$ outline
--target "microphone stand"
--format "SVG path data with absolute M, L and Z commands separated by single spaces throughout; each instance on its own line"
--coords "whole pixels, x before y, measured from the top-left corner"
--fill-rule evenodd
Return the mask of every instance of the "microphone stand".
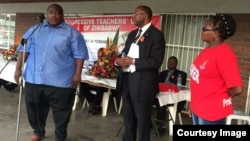
M 43 15 L 39 16 L 40 22 L 28 37 L 27 39 L 23 39 L 21 40 L 21 44 L 22 44 L 24 49 L 23 50 L 22 56 L 23 54 L 22 61 L 22 69 L 21 67 L 22 72 L 21 76 L 19 80 L 20 87 L 19 94 L 19 101 L 18 108 L 17 121 L 16 136 L 16 141 L 18 141 L 19 132 L 20 116 L 21 102 L 23 87 L 23 71 L 24 65 L 25 55 L 25 51 L 27 42 L 29 39 L 40 26 L 43 22 L 45 18 Z M 5 66 L 6 67 L 9 62 L 10 61 L 8 61 Z M 18 50 L 17 50 L 15 54 L 17 54 Z

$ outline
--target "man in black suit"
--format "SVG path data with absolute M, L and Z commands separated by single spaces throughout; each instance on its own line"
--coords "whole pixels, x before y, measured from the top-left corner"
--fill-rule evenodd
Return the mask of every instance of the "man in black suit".
M 123 135 L 123 141 L 136 141 L 137 135 L 137 128 L 138 130 L 138 137 L 139 141 L 150 141 L 150 124 L 152 109 L 152 105 L 156 96 L 158 88 L 158 83 L 159 71 L 158 71 L 162 64 L 164 58 L 165 50 L 165 43 L 164 34 L 158 29 L 151 24 L 152 12 L 150 8 L 146 6 L 138 6 L 135 10 L 133 16 L 133 22 L 138 28 L 129 33 L 128 37 L 125 43 L 125 47 L 121 53 L 121 57 L 117 58 L 115 63 L 120 67 L 119 75 L 117 80 L 118 88 L 122 92 L 123 108 L 123 116 L 125 129 L 125 133 Z
M 181 75 L 182 80 L 181 83 L 184 87 L 186 84 L 187 76 L 186 72 L 181 71 L 177 69 L 178 61 L 178 59 L 174 56 L 172 56 L 168 58 L 167 67 L 168 65 L 168 70 L 165 70 L 160 73 L 159 78 L 159 82 L 162 83 L 162 82 L 175 84 L 176 86 L 177 82 L 177 79 L 178 75 Z M 166 130 L 166 128 L 165 124 L 162 123 L 165 122 L 166 118 L 166 106 L 173 106 L 173 104 L 170 104 L 160 107 L 158 99 L 156 99 L 157 117 L 156 116 L 158 126 L 158 130 L 159 134 L 163 134 Z M 181 101 L 177 103 L 177 113 L 181 111 L 184 107 L 186 103 L 186 101 Z M 158 122 L 159 121 L 161 122 Z

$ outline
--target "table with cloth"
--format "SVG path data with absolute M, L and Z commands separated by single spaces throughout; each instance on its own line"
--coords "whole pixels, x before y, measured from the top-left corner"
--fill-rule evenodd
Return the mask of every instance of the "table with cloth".
M 170 92 L 159 92 L 159 96 L 158 94 L 157 97 L 159 101 L 160 106 L 163 106 L 169 104 L 174 104 L 173 106 L 169 106 L 168 109 L 170 113 L 171 114 L 174 121 L 176 120 L 177 104 L 180 101 L 187 100 L 185 101 L 190 101 L 190 90 L 188 88 L 185 87 L 181 88 L 178 92 L 174 92 L 168 91 Z M 173 122 L 169 121 L 169 135 L 173 135 Z
M 81 80 L 81 82 L 88 83 L 89 85 L 101 87 L 107 88 L 109 90 L 106 92 L 104 92 L 102 102 L 102 115 L 104 118 L 107 114 L 107 111 L 109 99 L 109 97 L 111 94 L 111 90 L 115 90 L 116 88 L 116 79 L 100 78 L 94 76 L 88 75 L 82 75 Z M 75 100 L 75 103 L 73 108 L 73 110 L 76 104 L 77 100 Z M 117 107 L 115 107 L 116 109 L 117 111 Z

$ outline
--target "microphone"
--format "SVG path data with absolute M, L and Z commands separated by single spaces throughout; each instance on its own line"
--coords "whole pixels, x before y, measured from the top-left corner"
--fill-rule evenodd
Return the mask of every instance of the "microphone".
M 44 15 L 45 14 L 42 14 L 40 15 L 36 17 L 35 16 L 35 20 L 40 20 L 41 23 L 43 23 L 44 19 L 46 19 Z
M 23 45 L 27 43 L 27 39 L 24 39 L 24 37 L 21 41 L 21 45 L 23 46 L 25 46 Z

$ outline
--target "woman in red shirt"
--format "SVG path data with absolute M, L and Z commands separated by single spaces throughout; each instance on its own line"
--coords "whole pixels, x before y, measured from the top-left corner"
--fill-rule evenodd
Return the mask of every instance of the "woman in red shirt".
M 211 17 L 206 21 L 201 34 L 201 40 L 207 43 L 208 46 L 204 48 L 194 61 L 190 69 L 190 78 L 191 98 L 190 107 L 192 111 L 193 123 L 195 125 L 221 125 L 225 124 L 225 120 L 227 116 L 233 113 L 232 97 L 242 94 L 242 81 L 238 65 L 237 57 L 229 45 L 224 41 L 235 34 L 236 26 L 234 19 L 229 15 L 223 14 L 221 15 L 216 15 Z

